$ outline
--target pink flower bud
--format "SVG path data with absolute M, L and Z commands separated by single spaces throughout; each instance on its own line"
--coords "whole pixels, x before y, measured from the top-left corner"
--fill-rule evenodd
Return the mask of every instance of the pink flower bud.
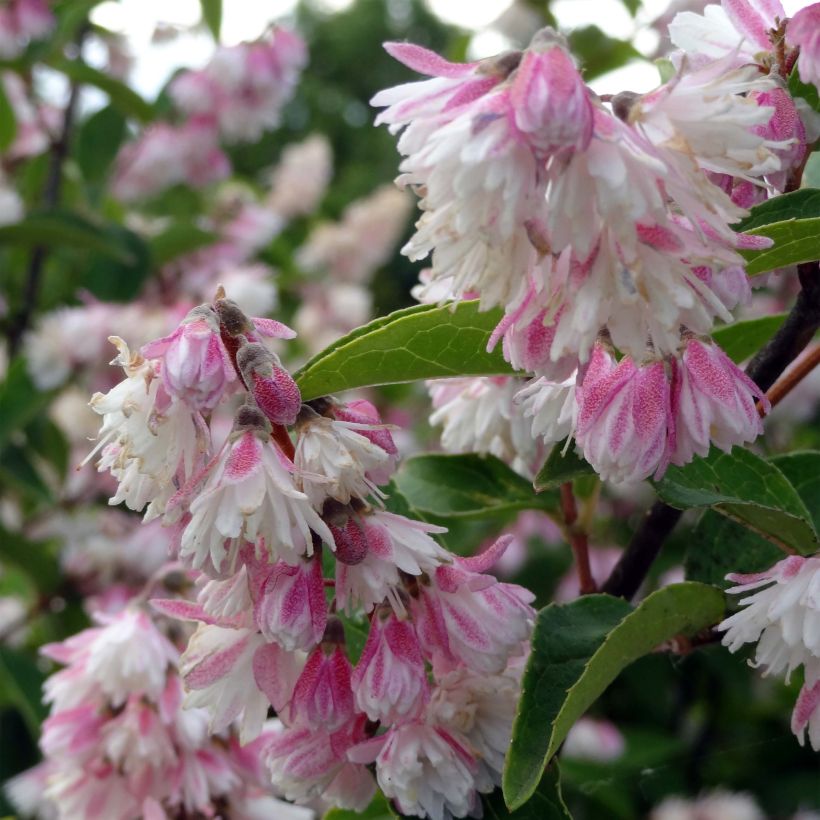
M 429 697 L 429 685 L 420 646 L 412 624 L 406 620 L 399 620 L 389 607 L 381 607 L 371 621 L 371 627 L 363 653 L 353 673 L 352 681 L 357 707 L 375 721 L 394 722 L 417 715 Z
M 142 355 L 149 359 L 161 359 L 161 375 L 163 384 L 169 394 L 182 400 L 195 409 L 206 411 L 214 408 L 236 377 L 233 365 L 220 337 L 218 317 L 209 306 L 203 305 L 193 309 L 172 334 L 149 343 L 142 348 Z
M 603 479 L 618 482 L 635 482 L 655 474 L 656 478 L 663 474 L 668 463 L 667 438 L 675 433 L 670 405 L 670 382 L 664 363 L 659 361 L 638 367 L 630 357 L 625 357 L 618 363 L 598 344 L 594 349 L 587 369 L 576 391 L 578 406 L 576 441 L 583 450 L 584 456 Z
M 545 29 L 536 35 L 513 76 L 510 96 L 516 125 L 526 136 L 532 146 L 547 154 L 565 148 L 584 150 L 591 140 L 593 124 L 593 110 L 587 89 L 571 57 L 563 45 L 564 39 L 551 30 Z
M 271 422 L 275 424 L 289 425 L 295 422 L 301 407 L 301 395 L 296 384 L 288 372 L 278 365 L 278 359 L 261 344 L 253 342 L 242 345 L 237 354 L 237 364 L 247 387 L 254 397 L 257 404 Z
M 263 582 L 254 606 L 254 620 L 267 640 L 277 642 L 288 651 L 299 649 L 308 650 L 318 644 L 324 633 L 327 621 L 327 604 L 324 589 L 321 558 L 317 556 L 305 561 L 299 561 L 294 567 L 281 561 L 274 565 Z
M 675 438 L 671 445 L 670 461 L 678 465 L 687 464 L 695 455 L 706 456 L 712 443 L 727 452 L 735 445 L 754 440 L 762 431 L 762 424 L 755 402 L 760 399 L 768 406 L 763 393 L 752 380 L 735 365 L 717 345 L 691 340 L 686 345 L 680 359 L 676 360 L 671 409 L 674 419 Z
M 311 653 L 293 691 L 290 715 L 292 724 L 306 726 L 315 730 L 335 731 L 352 719 L 354 711 L 354 700 L 351 685 L 351 666 L 345 652 L 344 644 L 326 641 Z

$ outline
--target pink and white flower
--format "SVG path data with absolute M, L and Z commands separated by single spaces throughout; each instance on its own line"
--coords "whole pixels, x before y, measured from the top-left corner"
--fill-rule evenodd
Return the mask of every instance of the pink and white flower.
M 429 698 L 429 684 L 420 645 L 411 621 L 398 618 L 390 607 L 378 607 L 372 618 L 368 637 L 360 659 L 353 672 L 352 683 L 357 707 L 372 720 L 392 723 L 417 716 Z
M 294 565 L 280 561 L 265 569 L 255 599 L 253 614 L 255 622 L 267 640 L 276 642 L 289 652 L 298 649 L 309 650 L 320 642 L 325 631 L 328 607 L 325 595 L 321 556 L 317 555 L 307 560 L 300 560 Z
M 706 456 L 712 443 L 728 453 L 734 445 L 752 441 L 761 434 L 763 427 L 755 402 L 760 400 L 764 409 L 769 409 L 764 393 L 741 371 L 717 345 L 705 343 L 693 339 L 686 342 L 682 355 L 674 361 L 671 410 L 674 421 L 674 443 L 669 454 L 671 463 L 681 465 L 688 463 L 695 455 Z
M 161 359 L 160 374 L 167 393 L 201 411 L 212 410 L 237 378 L 235 369 L 220 336 L 218 316 L 207 304 L 193 309 L 172 334 L 142 347 L 141 354 L 148 359 Z
M 663 474 L 668 463 L 667 439 L 673 424 L 670 400 L 671 383 L 664 363 L 660 360 L 638 367 L 630 357 L 624 357 L 619 363 L 599 344 L 594 350 L 588 366 L 576 390 L 578 406 L 576 440 L 586 459 L 603 479 L 619 482 L 636 482 L 653 474 L 657 477 Z
M 268 422 L 254 409 L 256 428 L 237 431 L 209 471 L 201 490 L 190 504 L 190 519 L 182 533 L 180 555 L 196 568 L 211 566 L 218 572 L 233 572 L 242 541 L 250 541 L 263 554 L 267 553 L 272 559 L 283 558 L 295 563 L 299 556 L 312 554 L 313 531 L 328 544 L 333 545 L 331 532 L 313 508 L 305 494 L 295 488 L 293 465 L 270 439 L 270 429 L 260 422 Z
M 789 22 L 786 31 L 787 42 L 800 49 L 797 66 L 802 82 L 820 87 L 820 3 L 815 3 L 798 10 Z

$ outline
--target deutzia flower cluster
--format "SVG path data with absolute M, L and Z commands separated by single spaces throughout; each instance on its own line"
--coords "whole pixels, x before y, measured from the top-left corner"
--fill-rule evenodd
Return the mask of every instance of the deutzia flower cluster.
M 725 633 L 723 642 L 733 653 L 747 643 L 756 643 L 754 659 L 749 663 L 762 669 L 764 674 L 785 674 L 787 681 L 795 669 L 804 666 L 804 683 L 792 714 L 792 729 L 802 746 L 807 733 L 812 749 L 820 752 L 820 556 L 807 557 L 790 556 L 764 572 L 753 574 L 734 574 L 727 577 L 737 585 L 727 591 L 740 597 L 739 602 L 743 608 L 725 620 L 718 628 Z
M 207 715 L 208 732 L 220 735 L 235 728 L 240 742 L 260 749 L 276 792 L 299 804 L 318 799 L 357 811 L 366 808 L 378 785 L 402 813 L 436 820 L 466 816 L 480 809 L 479 796 L 499 784 L 533 622 L 532 595 L 521 587 L 497 581 L 488 571 L 511 540 L 506 536 L 476 558 L 456 558 L 431 537 L 445 530 L 387 510 L 387 484 L 397 464 L 397 448 L 373 405 L 361 399 L 343 404 L 329 397 L 303 404 L 297 385 L 264 339 L 289 339 L 294 333 L 274 320 L 250 319 L 220 291 L 214 302 L 194 308 L 172 334 L 143 346 L 137 355 L 115 337 L 124 379 L 106 394 L 95 394 L 90 405 L 103 417 L 97 448 L 98 467 L 118 480 L 113 502 L 144 513 L 145 521 L 160 520 L 174 533 L 172 553 L 196 579 L 197 598 L 165 598 L 151 602 L 165 615 L 197 624 L 178 662 L 187 706 Z M 220 413 L 235 411 L 228 438 L 216 443 Z M 272 707 L 282 724 L 271 736 L 265 727 Z M 169 654 L 152 672 L 162 676 L 172 648 L 162 643 Z M 367 634 L 354 653 L 355 636 Z
M 98 624 L 61 643 L 43 646 L 42 654 L 66 667 L 50 676 L 45 685 L 45 697 L 53 711 L 44 724 L 41 745 L 46 760 L 8 783 L 7 793 L 17 808 L 27 816 L 124 820 L 140 817 L 152 820 L 182 816 L 216 816 L 246 817 L 273 816 L 287 820 L 310 820 L 312 813 L 271 797 L 261 754 L 264 744 L 272 738 L 274 727 L 268 725 L 255 743 L 243 748 L 231 726 L 216 734 L 209 733 L 206 710 L 182 708 L 183 692 L 178 670 L 179 651 L 142 605 L 134 602 L 115 616 L 97 616 Z
M 755 439 L 762 429 L 756 404 L 768 408 L 762 393 L 708 337 L 717 322 L 731 322 L 731 311 L 750 295 L 741 250 L 768 247 L 768 239 L 733 231 L 750 206 L 787 189 L 792 169 L 800 169 L 817 125 L 815 115 L 790 97 L 784 82 L 796 60 L 803 81 L 817 81 L 817 5 L 801 11 L 790 24 L 777 0 L 760 4 L 724 1 L 723 6 L 706 6 L 705 16 L 680 13 L 670 26 L 676 71 L 670 80 L 645 96 L 624 92 L 604 101 L 585 85 L 562 37 L 548 28 L 538 33 L 526 50 L 467 64 L 454 64 L 419 46 L 390 42 L 385 48 L 400 62 L 429 78 L 380 92 L 371 102 L 384 109 L 376 119 L 400 135 L 397 146 L 403 157 L 397 182 L 417 192 L 422 213 L 404 254 L 431 262 L 415 295 L 424 302 L 480 298 L 481 309 L 502 308 L 504 315 L 489 344 L 501 344 L 507 361 L 533 378 L 516 396 L 517 410 L 492 423 L 471 403 L 516 385 L 436 387 L 434 421 L 445 422 L 443 445 L 453 451 L 472 449 L 502 453 L 522 423 L 547 443 L 574 434 L 578 449 L 603 478 L 622 483 L 662 475 L 668 464 L 683 464 L 715 445 L 723 449 Z M 533 449 L 525 444 L 507 458 L 529 464 Z

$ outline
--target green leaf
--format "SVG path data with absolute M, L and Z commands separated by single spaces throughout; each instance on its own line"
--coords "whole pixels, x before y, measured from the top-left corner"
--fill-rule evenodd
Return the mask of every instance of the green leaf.
M 495 456 L 435 454 L 427 454 L 413 457 L 404 462 L 393 478 L 395 485 L 410 507 L 422 513 L 444 518 L 483 518 L 511 511 L 529 509 L 558 509 L 558 498 L 556 493 L 536 495 L 530 483 Z
M 816 86 L 810 83 L 803 83 L 800 78 L 798 69 L 795 65 L 789 77 L 788 86 L 789 92 L 792 97 L 802 99 L 816 112 L 820 112 L 820 94 Z
M 61 429 L 45 414 L 40 414 L 26 427 L 25 432 L 27 443 L 40 457 L 53 465 L 60 478 L 64 478 L 67 471 L 70 455 L 70 446 Z
M 161 266 L 180 256 L 202 248 L 215 242 L 217 238 L 213 233 L 202 229 L 190 222 L 177 222 L 161 233 L 151 238 L 148 242 L 153 262 L 156 266 Z
M 515 820 L 572 820 L 572 816 L 563 800 L 558 762 L 556 760 L 545 772 L 535 792 L 524 806 L 511 812 L 506 807 L 502 791 L 498 789 L 482 799 L 484 809 L 483 816 L 486 820 L 504 820 L 508 818 Z
M 0 385 L 0 452 L 5 447 L 13 433 L 25 427 L 41 413 L 51 400 L 51 394 L 38 391 L 29 377 L 24 359 L 18 356 L 12 362 L 7 371 L 5 380 Z
M 203 21 L 211 32 L 215 41 L 219 42 L 222 17 L 222 0 L 200 0 L 202 12 L 202 17 Z
M 0 479 L 17 489 L 35 502 L 51 503 L 54 499 L 52 490 L 45 481 L 32 460 L 30 451 L 14 444 L 9 444 L 4 448 L 0 462 Z
M 361 656 L 368 636 L 370 624 L 366 616 L 362 612 L 354 616 L 349 616 L 343 613 L 336 613 L 336 616 L 341 620 L 344 627 L 346 648 L 348 658 L 353 665 L 357 663 Z
M 20 651 L 0 645 L 0 687 L 21 712 L 33 737 L 39 736 L 40 725 L 47 715 L 47 711 L 41 700 L 41 691 L 44 677 L 32 659 Z
M 782 325 L 788 314 L 780 313 L 737 322 L 717 328 L 712 334 L 712 338 L 734 362 L 738 363 L 744 361 L 752 356 L 770 340 Z
M 393 820 L 398 816 L 393 810 L 390 804 L 381 792 L 378 792 L 364 812 L 356 812 L 351 810 L 336 808 L 331 809 L 323 815 L 323 820 Z
M 571 31 L 568 38 L 571 52 L 578 57 L 585 80 L 589 81 L 595 77 L 619 67 L 634 59 L 645 59 L 641 53 L 628 41 L 613 38 L 606 34 L 597 25 L 590 25 Z
M 798 451 L 772 457 L 769 462 L 774 464 L 784 475 L 798 494 L 811 514 L 815 529 L 820 531 L 820 451 Z
M 295 376 L 304 401 L 341 391 L 368 386 L 463 376 L 509 375 L 515 372 L 503 358 L 499 346 L 491 353 L 486 353 L 486 346 L 491 334 L 501 317 L 500 310 L 478 312 L 478 301 L 466 301 L 453 306 L 418 305 L 383 317 L 353 331 L 310 360 Z
M 152 268 L 152 261 L 149 248 L 140 236 L 125 227 L 113 224 L 106 227 L 104 235 L 109 242 L 122 250 L 121 258 L 109 258 L 105 255 L 100 255 L 90 261 L 83 274 L 82 282 L 84 287 L 102 301 L 128 302 L 136 298 Z
M 15 114 L 5 90 L 4 84 L 0 81 L 0 152 L 6 151 L 13 143 L 17 134 L 17 124 Z
M 574 444 L 566 448 L 566 439 L 554 445 L 544 464 L 536 476 L 534 482 L 535 490 L 540 493 L 545 490 L 557 488 L 562 484 L 583 476 L 595 475 L 594 469 L 576 451 Z
M 716 588 L 696 583 L 683 583 L 668 586 L 652 594 L 633 610 L 623 599 L 600 595 L 585 596 L 569 604 L 549 606 L 539 612 L 532 640 L 532 649 L 523 678 L 522 690 L 503 778 L 504 797 L 512 809 L 522 806 L 533 794 L 546 767 L 573 725 L 626 667 L 664 642 L 680 634 L 690 635 L 719 621 L 724 611 L 723 593 Z
M 806 188 L 773 198 L 751 209 L 751 215 L 735 226 L 737 230 L 755 235 L 766 236 L 774 240 L 774 246 L 765 250 L 746 250 L 742 252 L 747 261 L 746 271 L 750 275 L 759 274 L 781 267 L 820 259 L 820 190 Z
M 112 258 L 123 264 L 128 264 L 134 261 L 130 250 L 115 240 L 106 228 L 95 224 L 75 214 L 65 211 L 53 211 L 29 214 L 22 222 L 0 227 L 0 244 L 15 244 L 27 246 L 63 246 L 92 251 Z
M 51 543 L 30 541 L 20 534 L 11 532 L 0 527 L 0 564 L 17 566 L 27 574 L 39 592 L 44 595 L 48 595 L 58 588 L 62 580 L 61 572 L 58 561 Z
M 63 73 L 72 81 L 76 83 L 94 86 L 107 95 L 112 105 L 118 109 L 124 116 L 133 118 L 143 123 L 148 123 L 154 119 L 155 115 L 154 107 L 128 86 L 110 75 L 98 70 L 79 60 L 71 60 L 59 58 L 49 63 L 53 68 Z
M 78 133 L 76 151 L 77 161 L 86 181 L 94 183 L 99 183 L 105 180 L 126 134 L 126 120 L 122 113 L 111 104 L 91 115 L 83 124 Z
M 783 552 L 773 544 L 756 533 L 712 510 L 706 510 L 692 531 L 684 562 L 686 579 L 715 585 L 725 588 L 731 584 L 725 580 L 729 572 L 752 573 L 763 571 L 784 558 Z
M 706 458 L 698 458 L 684 467 L 671 467 L 662 480 L 655 484 L 659 497 L 668 504 L 679 509 L 695 507 L 709 507 L 755 531 L 777 545 L 807 554 L 817 551 L 818 538 L 808 510 L 795 489 L 778 467 L 743 448 L 735 447 L 731 453 L 723 453 L 714 447 Z

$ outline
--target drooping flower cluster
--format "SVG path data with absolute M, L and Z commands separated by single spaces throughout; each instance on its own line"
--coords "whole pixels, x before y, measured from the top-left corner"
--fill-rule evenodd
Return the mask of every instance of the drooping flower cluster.
M 693 33 L 691 14 L 678 16 L 672 26 L 677 73 L 649 95 L 621 94 L 604 103 L 585 85 L 561 37 L 548 29 L 537 34 L 527 49 L 474 63 L 454 64 L 418 46 L 396 43 L 385 46 L 396 59 L 430 78 L 378 93 L 372 103 L 384 109 L 376 120 L 401 133 L 397 144 L 403 158 L 397 182 L 418 192 L 422 215 L 404 252 L 412 259 L 431 258 L 417 295 L 423 302 L 480 298 L 482 309 L 501 306 L 505 314 L 489 344 L 501 343 L 506 360 L 535 378 L 518 397 L 535 434 L 551 441 L 574 433 L 585 457 L 603 477 L 616 481 L 637 481 L 706 453 L 712 443 L 724 449 L 754 439 L 762 429 L 754 402 L 763 398 L 758 388 L 706 336 L 750 295 L 741 249 L 766 248 L 770 240 L 733 231 L 748 206 L 786 188 L 791 170 L 802 166 L 812 118 L 786 93 L 774 53 L 785 48 L 792 62 L 798 52 L 782 44 L 783 13 L 777 2 L 768 4 L 764 20 L 751 4 L 726 2 L 723 14 L 735 40 L 721 29 L 721 45 Z M 798 16 L 791 44 L 808 43 L 798 58 L 808 67 L 817 46 Z M 740 48 L 752 26 L 755 51 L 740 55 Z
M 399 452 L 373 404 L 363 400 L 342 404 L 328 397 L 303 404 L 296 383 L 262 341 L 266 337 L 290 338 L 293 332 L 276 321 L 249 318 L 220 292 L 214 302 L 194 308 L 173 334 L 143 346 L 138 356 L 116 339 L 126 378 L 106 394 L 95 395 L 91 406 L 104 417 L 98 443 L 99 469 L 109 471 L 119 484 L 113 499 L 172 527 L 174 556 L 198 576 L 196 600 L 169 598 L 152 602 L 163 614 L 198 624 L 179 662 L 187 706 L 207 711 L 210 732 L 221 733 L 236 725 L 241 743 L 258 743 L 271 706 L 283 725 L 260 746 L 276 791 L 298 803 L 320 798 L 337 805 L 363 810 L 378 785 L 402 812 L 443 820 L 476 812 L 480 795 L 499 785 L 533 619 L 530 593 L 487 574 L 509 543 L 506 537 L 475 559 L 450 555 L 431 537 L 444 530 L 386 510 L 384 486 L 395 468 Z M 225 442 L 214 442 L 225 403 L 245 392 Z M 368 633 L 362 649 L 352 654 L 351 637 L 363 629 Z
M 28 816 L 67 818 L 96 817 L 123 820 L 185 816 L 227 816 L 246 817 L 267 815 L 297 820 L 308 820 L 313 814 L 273 798 L 260 753 L 273 732 L 270 727 L 252 744 L 241 747 L 233 727 L 225 726 L 217 735 L 209 732 L 206 710 L 182 708 L 183 692 L 178 670 L 179 652 L 146 610 L 135 603 L 114 616 L 97 616 L 98 624 L 59 644 L 44 646 L 42 654 L 66 667 L 50 676 L 45 685 L 45 696 L 53 711 L 44 724 L 41 743 L 45 761 L 7 784 L 7 794 L 20 811 Z
M 39 40 L 46 36 L 54 25 L 54 18 L 49 6 L 48 0 L 5 0 L 0 6 L 0 57 L 7 60 L 17 57 L 31 40 Z
M 756 643 L 753 665 L 762 668 L 764 674 L 785 675 L 787 679 L 798 667 L 803 666 L 805 680 L 792 715 L 792 730 L 802 745 L 807 734 L 813 750 L 820 750 L 820 557 L 789 556 L 764 572 L 752 574 L 734 574 L 727 577 L 737 585 L 727 591 L 740 597 L 739 602 L 743 608 L 725 620 L 717 629 L 725 632 L 723 642 L 733 653 L 747 643 Z
M 177 108 L 187 119 L 181 124 L 158 123 L 147 130 L 138 140 L 126 146 L 119 155 L 113 189 L 116 196 L 126 201 L 133 201 L 152 196 L 171 186 L 183 182 L 199 187 L 224 178 L 231 172 L 230 160 L 220 147 L 220 140 L 233 143 L 257 141 L 265 131 L 278 125 L 281 108 L 291 96 L 306 59 L 305 45 L 297 35 L 284 29 L 275 29 L 262 40 L 221 48 L 203 70 L 183 72 L 171 85 L 170 94 Z

